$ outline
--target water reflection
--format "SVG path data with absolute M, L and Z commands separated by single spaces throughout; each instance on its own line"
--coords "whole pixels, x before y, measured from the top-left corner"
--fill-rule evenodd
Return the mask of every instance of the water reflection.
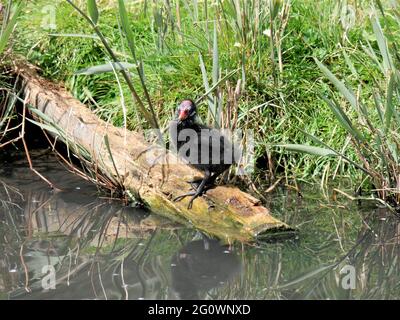
M 5 165 L 2 170 L 8 174 L 0 176 L 0 196 L 2 207 L 0 211 L 1 224 L 0 231 L 4 237 L 0 242 L 2 253 L 0 260 L 1 266 L 0 291 L 3 296 L 12 299 L 133 299 L 178 298 L 182 294 L 188 299 L 188 293 L 195 297 L 210 289 L 221 286 L 230 278 L 229 274 L 239 270 L 237 259 L 232 252 L 214 240 L 205 237 L 201 240 L 189 241 L 181 249 L 182 236 L 197 236 L 192 230 L 184 230 L 179 226 L 143 210 L 124 206 L 118 201 L 103 200 L 98 197 L 93 186 L 70 174 L 54 163 L 54 157 L 41 157 L 40 169 L 50 181 L 63 181 L 64 191 L 54 192 L 22 165 L 16 164 L 8 171 Z M 54 270 L 55 287 L 49 281 L 49 270 Z M 184 277 L 190 277 L 191 281 L 185 281 L 186 285 L 182 283 Z M 200 265 L 203 272 L 197 269 Z
M 185 299 L 199 299 L 202 293 L 207 292 L 211 289 L 223 286 L 239 272 L 241 268 L 240 261 L 233 251 L 226 247 L 221 245 L 218 241 L 204 237 L 202 240 L 192 241 L 188 243 L 174 255 L 171 261 L 172 273 L 172 286 L 178 298 Z
M 41 155 L 35 166 L 51 180 L 63 182 L 64 191 L 53 192 L 27 169 L 23 160 L 18 160 L 9 165 L 3 164 L 0 174 L 0 298 L 7 299 L 246 299 L 384 299 L 400 299 L 399 245 L 400 221 L 381 208 L 357 207 L 352 203 L 337 203 L 318 197 L 315 192 L 305 193 L 302 201 L 293 193 L 284 190 L 270 198 L 271 212 L 299 229 L 299 238 L 250 246 L 238 244 L 231 247 L 222 245 L 217 241 L 201 236 L 194 230 L 182 227 L 143 210 L 122 206 L 120 202 L 101 198 L 94 187 L 69 173 L 57 163 L 53 157 Z M 51 272 L 53 267 L 55 272 L 55 289 L 48 288 Z M 354 279 L 344 278 L 352 267 L 354 271 Z

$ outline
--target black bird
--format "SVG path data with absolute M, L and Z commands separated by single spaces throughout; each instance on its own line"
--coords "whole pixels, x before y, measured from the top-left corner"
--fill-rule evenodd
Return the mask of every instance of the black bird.
M 232 143 L 220 130 L 200 124 L 197 120 L 197 109 L 195 104 L 190 98 L 182 101 L 178 107 L 177 112 L 176 119 L 172 120 L 169 128 L 170 140 L 178 155 L 182 158 L 190 165 L 204 172 L 204 177 L 193 181 L 189 181 L 195 189 L 195 191 L 177 197 L 173 201 L 178 201 L 188 196 L 192 196 L 188 206 L 189 210 L 194 200 L 205 192 L 215 181 L 218 176 L 230 167 L 233 163 L 237 163 L 240 155 L 239 148 Z

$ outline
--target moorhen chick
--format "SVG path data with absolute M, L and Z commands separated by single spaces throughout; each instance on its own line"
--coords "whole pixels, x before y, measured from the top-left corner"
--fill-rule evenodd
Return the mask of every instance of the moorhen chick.
M 173 201 L 179 201 L 188 196 L 192 196 L 187 208 L 191 209 L 193 201 L 204 193 L 215 181 L 218 176 L 226 170 L 234 163 L 238 163 L 239 155 L 239 148 L 232 143 L 221 131 L 201 124 L 197 121 L 197 112 L 195 103 L 189 99 L 184 99 L 178 107 L 176 119 L 172 120 L 169 128 L 170 142 L 180 158 L 184 159 L 188 164 L 204 172 L 204 178 L 188 182 L 194 187 L 195 191 L 176 197 Z

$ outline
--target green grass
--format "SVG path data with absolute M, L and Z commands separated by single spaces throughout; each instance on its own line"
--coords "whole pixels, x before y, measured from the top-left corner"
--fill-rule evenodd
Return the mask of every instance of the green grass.
M 328 106 L 320 97 L 320 93 L 330 93 L 333 87 L 317 67 L 312 57 L 318 58 L 335 74 L 353 89 L 361 81 L 367 84 L 362 93 L 365 98 L 371 97 L 373 78 L 379 79 L 379 70 L 361 47 L 366 43 L 363 33 L 371 34 L 373 47 L 377 50 L 377 44 L 367 17 L 371 1 L 350 1 L 356 12 L 355 25 L 345 32 L 340 22 L 340 4 L 334 0 L 317 1 L 292 1 L 287 25 L 284 30 L 281 45 L 283 72 L 279 71 L 277 58 L 278 48 L 263 31 L 271 28 L 268 7 L 263 7 L 257 31 L 251 13 L 247 11 L 248 21 L 243 22 L 244 28 L 237 25 L 237 17 L 231 0 L 214 5 L 208 2 L 206 15 L 204 2 L 199 2 L 197 21 L 192 1 L 180 1 L 181 32 L 178 31 L 175 1 L 171 1 L 170 15 L 163 1 L 148 2 L 147 12 L 143 10 L 143 2 L 128 9 L 138 58 L 143 60 L 146 83 L 160 123 L 163 128 L 172 116 L 177 102 L 186 97 L 197 98 L 205 92 L 199 61 L 199 52 L 203 57 L 210 84 L 212 80 L 213 58 L 212 52 L 214 20 L 218 20 L 218 61 L 222 75 L 239 68 L 245 73 L 244 90 L 238 101 L 238 127 L 254 129 L 256 142 L 256 155 L 262 159 L 268 154 L 274 159 L 274 175 L 284 175 L 282 167 L 288 176 L 309 181 L 320 176 L 328 168 L 331 176 L 339 160 L 329 160 L 308 155 L 284 152 L 273 145 L 291 143 L 312 144 L 299 128 L 319 138 L 337 150 L 342 150 L 346 140 L 346 132 L 338 123 Z M 74 72 L 83 68 L 105 63 L 107 55 L 98 41 L 86 38 L 48 36 L 49 32 L 62 34 L 71 33 L 94 34 L 89 26 L 70 5 L 63 1 L 57 1 L 56 19 L 57 29 L 49 31 L 41 28 L 43 6 L 54 2 L 41 0 L 28 5 L 19 21 L 14 49 L 42 68 L 46 77 L 64 82 L 77 98 L 86 103 L 105 119 L 122 127 L 123 117 L 118 85 L 113 73 L 85 76 L 75 76 Z M 118 23 L 118 7 L 99 0 L 99 27 L 121 60 L 133 63 L 125 38 L 121 34 Z M 135 107 L 124 83 L 123 89 L 128 110 L 128 128 L 133 130 L 146 123 Z M 340 161 L 338 174 L 352 179 L 355 183 L 360 181 L 362 174 L 349 164 Z M 243 74 L 239 71 L 229 81 L 233 87 Z M 355 76 L 345 59 L 344 52 L 358 72 Z M 143 98 L 138 77 L 134 74 L 133 82 Z M 279 14 L 272 23 L 273 28 L 279 29 L 281 22 Z M 218 88 L 226 100 L 226 85 L 224 81 Z M 242 8 L 250 8 L 255 1 L 240 2 Z M 204 102 L 201 106 L 203 120 L 207 115 L 207 107 Z M 356 160 L 356 156 L 350 148 L 346 153 L 350 159 Z M 266 168 L 265 160 L 259 160 L 259 168 Z M 86 12 L 85 0 L 80 7 Z M 334 94 L 338 100 L 343 101 L 339 94 Z M 276 60 L 271 61 L 271 50 Z M 163 19 L 157 21 L 160 11 Z M 265 106 L 257 107 L 267 102 Z

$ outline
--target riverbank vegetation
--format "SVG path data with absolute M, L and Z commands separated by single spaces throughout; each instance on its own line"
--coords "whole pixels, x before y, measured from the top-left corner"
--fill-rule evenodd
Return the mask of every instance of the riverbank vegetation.
M 256 183 L 266 181 L 271 185 L 278 179 L 308 182 L 337 183 L 345 181 L 354 189 L 372 191 L 394 208 L 398 205 L 400 182 L 398 130 L 400 120 L 398 110 L 399 81 L 397 45 L 400 18 L 395 4 L 384 1 L 290 1 L 286 0 L 218 1 L 72 1 L 39 1 L 25 3 L 10 45 L 14 51 L 40 67 L 45 77 L 65 83 L 68 90 L 105 120 L 132 130 L 159 126 L 164 129 L 173 115 L 177 102 L 187 97 L 200 100 L 202 120 L 223 127 L 249 129 L 254 132 L 257 171 L 252 178 Z M 121 62 L 110 68 L 109 62 L 114 60 Z M 126 74 L 117 72 L 122 66 Z M 92 67 L 103 65 L 99 70 Z

